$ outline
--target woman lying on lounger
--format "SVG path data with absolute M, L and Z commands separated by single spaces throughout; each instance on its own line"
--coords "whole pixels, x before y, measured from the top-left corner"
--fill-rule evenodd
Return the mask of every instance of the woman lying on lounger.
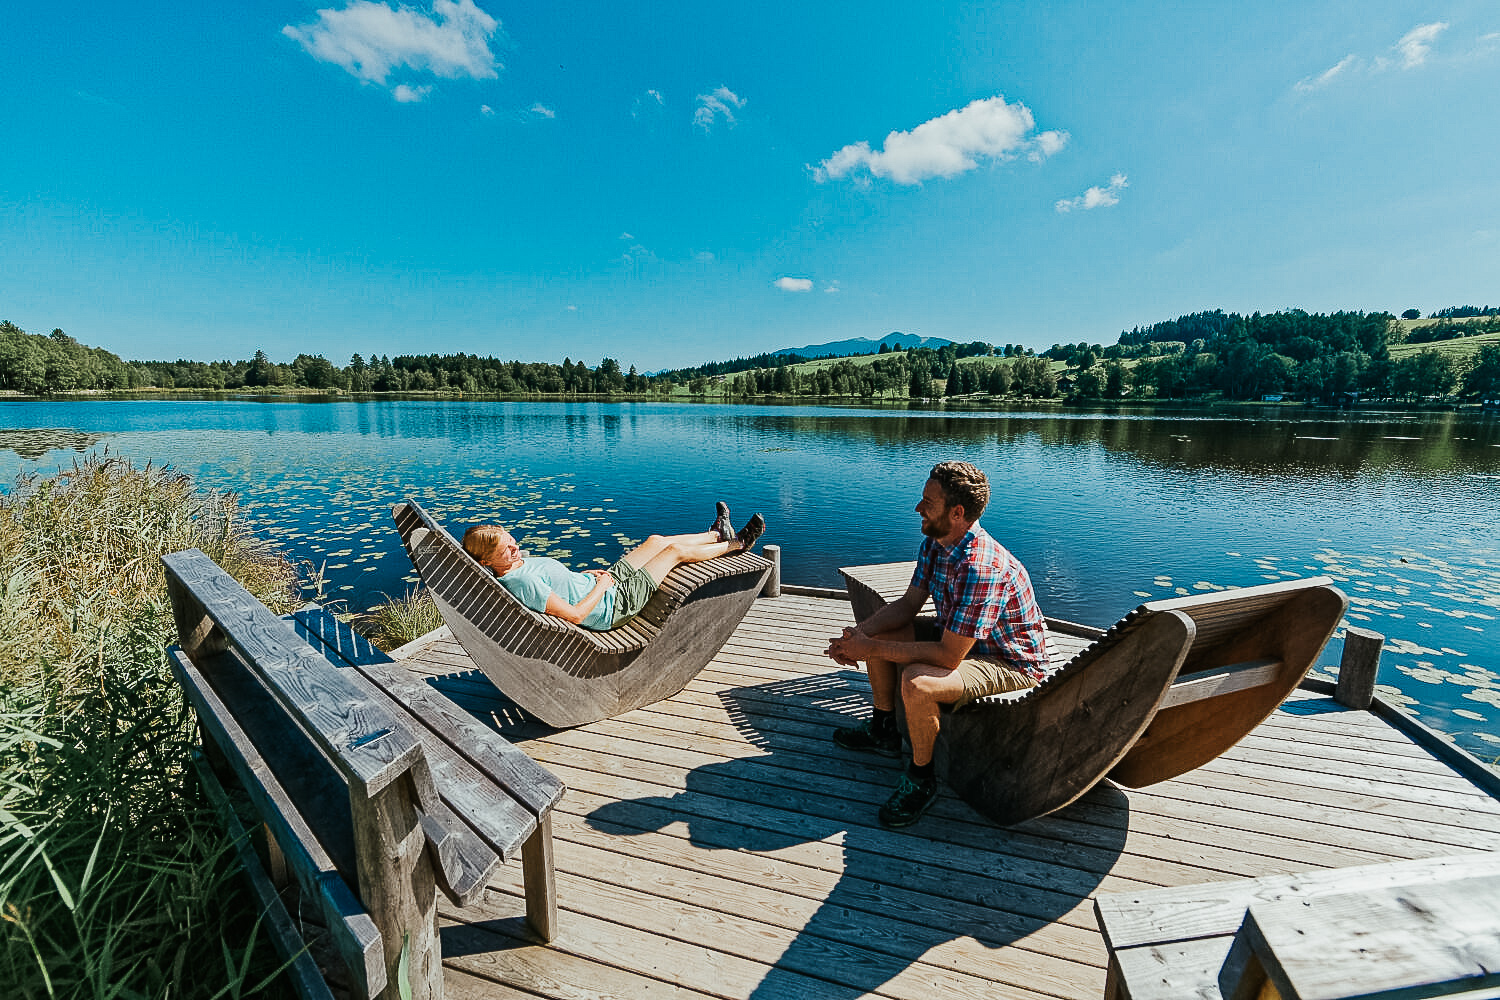
M 760 513 L 754 515 L 741 531 L 734 533 L 726 504 L 720 503 L 714 527 L 704 533 L 669 536 L 653 535 L 606 570 L 571 571 L 557 560 L 547 557 L 524 557 L 512 535 L 499 525 L 477 525 L 466 530 L 462 546 L 475 560 L 495 573 L 503 586 L 525 606 L 597 632 L 612 629 L 640 612 L 667 574 L 678 565 L 701 562 L 723 555 L 750 549 L 766 528 Z

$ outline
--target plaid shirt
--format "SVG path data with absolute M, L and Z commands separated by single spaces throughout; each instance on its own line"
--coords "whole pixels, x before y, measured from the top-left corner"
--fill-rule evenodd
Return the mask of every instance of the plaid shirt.
M 977 524 L 954 546 L 948 549 L 929 536 L 924 538 L 911 584 L 928 592 L 936 606 L 938 622 L 943 629 L 976 640 L 972 653 L 999 658 L 1010 666 L 1040 680 L 1050 671 L 1043 619 L 1025 566 Z

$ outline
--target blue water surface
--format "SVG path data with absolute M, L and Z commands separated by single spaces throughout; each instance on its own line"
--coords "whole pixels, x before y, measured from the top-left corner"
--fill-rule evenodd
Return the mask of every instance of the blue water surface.
M 1500 552 L 1495 512 L 1500 506 L 1500 421 L 1476 414 L 1323 414 L 1297 409 L 1172 413 L 1141 411 L 947 412 L 787 406 L 378 400 L 340 401 L 101 401 L 0 403 L 0 482 L 71 462 L 80 447 L 171 465 L 206 487 L 237 492 L 257 528 L 325 579 L 323 598 L 359 611 L 409 588 L 415 579 L 388 517 L 392 502 L 414 496 L 455 530 L 482 520 L 511 525 L 527 548 L 586 566 L 607 564 L 648 533 L 706 529 L 718 498 L 729 502 L 738 521 L 759 510 L 771 525 L 765 540 L 781 544 L 787 582 L 839 587 L 838 566 L 913 558 L 920 537 L 913 508 L 932 463 L 964 457 L 989 473 L 994 495 L 982 523 L 1028 566 L 1047 615 L 1105 625 L 1144 600 L 1325 573 L 1352 598 L 1348 621 L 1388 636 L 1381 677 L 1388 694 L 1486 760 L 1500 753 Z M 1336 638 L 1323 660 L 1335 664 L 1342 644 Z

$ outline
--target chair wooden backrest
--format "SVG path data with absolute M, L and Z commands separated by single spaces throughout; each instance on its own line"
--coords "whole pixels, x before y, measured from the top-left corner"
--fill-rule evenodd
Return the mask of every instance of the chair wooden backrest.
M 527 712 L 551 726 L 575 726 L 617 715 L 676 694 L 715 655 L 747 614 L 771 569 L 771 564 L 754 553 L 738 553 L 673 569 L 638 615 L 609 632 L 592 631 L 525 607 L 487 570 L 466 553 L 459 542 L 414 501 L 408 499 L 391 510 L 403 544 L 457 641 L 498 688 Z
M 1090 630 L 1098 636 L 1039 685 L 1023 694 L 980 699 L 945 714 L 935 751 L 938 768 L 955 791 L 979 811 L 1008 826 L 1064 807 L 1105 777 L 1136 788 L 1200 767 L 1230 748 L 1268 717 L 1301 681 L 1340 622 L 1348 601 L 1326 576 L 1152 602 L 1138 607 L 1104 633 L 1048 618 L 1049 644 L 1074 647 Z M 914 563 L 841 569 L 868 615 L 881 602 L 905 591 Z

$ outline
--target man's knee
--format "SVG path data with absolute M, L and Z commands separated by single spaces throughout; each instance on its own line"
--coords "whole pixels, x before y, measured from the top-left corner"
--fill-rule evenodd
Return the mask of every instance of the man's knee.
M 903 701 L 909 704 L 918 703 L 948 704 L 957 701 L 964 691 L 956 671 L 943 670 L 930 664 L 909 664 L 902 673 L 901 690 Z

